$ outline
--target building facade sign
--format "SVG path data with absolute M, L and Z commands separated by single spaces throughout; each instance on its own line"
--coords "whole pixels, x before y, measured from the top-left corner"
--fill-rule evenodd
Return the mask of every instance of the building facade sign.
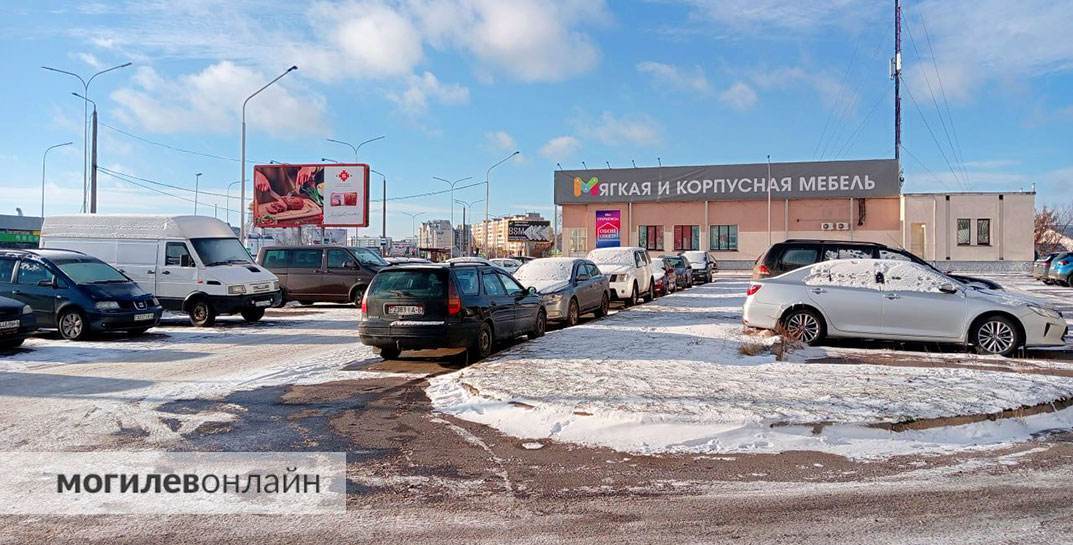
M 899 195 L 901 187 L 898 164 L 896 160 L 859 160 L 847 161 L 772 163 L 770 179 L 766 163 L 727 165 L 575 170 L 555 171 L 555 204 L 728 200 L 753 200 L 766 199 L 769 191 L 772 199 L 891 197 Z
M 621 212 L 618 210 L 597 210 L 595 214 L 596 248 L 613 247 L 617 247 L 621 245 Z

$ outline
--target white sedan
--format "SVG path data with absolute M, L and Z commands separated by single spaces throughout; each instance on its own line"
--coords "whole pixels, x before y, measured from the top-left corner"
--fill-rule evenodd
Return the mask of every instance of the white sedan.
M 743 318 L 744 325 L 764 329 L 779 329 L 807 344 L 816 344 L 826 337 L 881 339 L 970 344 L 983 354 L 1010 355 L 1022 347 L 1062 346 L 1068 327 L 1060 312 L 1026 295 L 969 286 L 926 267 L 908 261 L 852 259 L 821 262 L 774 277 L 753 282 L 748 289 Z

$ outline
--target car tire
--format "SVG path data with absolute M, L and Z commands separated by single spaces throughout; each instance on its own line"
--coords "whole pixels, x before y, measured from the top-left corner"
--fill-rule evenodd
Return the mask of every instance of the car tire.
M 533 330 L 527 336 L 529 340 L 534 340 L 545 335 L 547 324 L 547 318 L 544 310 L 540 309 L 537 316 L 536 323 Z
M 610 300 L 608 295 L 609 294 L 605 293 L 602 295 L 602 299 L 600 307 L 594 311 L 594 315 L 598 318 L 601 318 L 607 315 L 609 310 Z
M 240 312 L 243 319 L 247 322 L 256 322 L 262 319 L 265 314 L 265 308 L 252 308 L 250 309 L 245 309 Z
M 21 346 L 25 339 L 23 338 L 18 338 L 20 339 L 8 340 L 0 342 L 0 350 L 12 350 L 17 348 Z
M 567 327 L 577 326 L 580 316 L 580 309 L 576 299 L 572 297 L 568 305 L 568 313 L 565 321 Z
M 149 331 L 150 327 L 142 327 L 130 329 L 126 331 L 127 335 L 134 337 L 143 335 Z
M 808 308 L 798 308 L 787 313 L 780 322 L 782 327 L 791 338 L 810 346 L 816 345 L 822 341 L 826 333 L 826 326 L 824 320 L 816 311 Z
M 84 316 L 79 310 L 73 309 L 69 309 L 61 312 L 57 320 L 57 328 L 62 338 L 69 340 L 82 340 L 88 335 L 89 329 Z
M 474 342 L 469 350 L 470 362 L 474 362 L 487 357 L 491 355 L 495 344 L 494 337 L 494 328 L 487 322 L 483 322 L 480 327 L 477 336 L 474 340 Z
M 1009 357 L 1020 348 L 1022 342 L 1018 327 L 1013 320 L 1003 316 L 993 315 L 978 321 L 974 326 L 970 334 L 977 353 L 984 355 L 997 355 Z
M 357 286 L 352 290 L 351 295 L 351 301 L 356 308 L 361 308 L 362 299 L 363 299 L 366 287 L 362 286 Z
M 630 307 L 637 304 L 638 298 L 638 287 L 635 280 L 633 284 L 632 290 L 628 298 L 623 300 L 624 307 Z
M 645 302 L 649 302 L 655 300 L 655 290 L 654 286 L 655 284 L 654 279 L 650 279 L 649 287 L 647 293 L 643 298 Z
M 189 318 L 192 325 L 196 327 L 210 327 L 215 324 L 216 316 L 216 312 L 212 305 L 206 300 L 202 299 L 192 303 L 188 311 Z
M 400 356 L 401 352 L 398 347 L 392 346 L 388 347 L 384 347 L 380 348 L 379 353 L 382 359 L 387 360 L 395 359 Z

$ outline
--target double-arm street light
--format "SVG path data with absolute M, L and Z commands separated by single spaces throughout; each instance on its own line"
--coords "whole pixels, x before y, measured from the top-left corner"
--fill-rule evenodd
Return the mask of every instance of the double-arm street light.
M 456 199 L 455 202 L 463 206 L 463 212 L 462 231 L 465 245 L 466 255 L 470 255 L 472 252 L 471 244 L 472 234 L 471 230 L 467 233 L 467 210 L 471 209 L 473 205 L 485 201 L 481 199 L 473 201 L 467 201 Z
M 403 214 L 411 217 L 411 227 L 412 235 L 415 239 L 417 238 L 416 231 L 416 223 L 415 221 L 418 216 L 426 215 L 426 212 L 418 212 L 414 213 L 406 212 L 400 212 Z
M 41 197 L 41 217 L 44 218 L 45 214 L 45 186 L 46 182 L 45 173 L 45 166 L 48 152 L 56 148 L 74 144 L 71 141 L 54 145 L 48 147 L 43 154 L 42 165 L 42 174 Z
M 503 159 L 490 166 L 487 170 L 485 183 L 486 187 L 485 206 L 484 230 L 485 242 L 485 252 L 491 255 L 490 250 L 489 238 L 490 226 L 489 208 L 490 204 L 490 176 L 493 169 L 516 156 L 520 154 L 520 151 L 515 151 Z
M 343 145 L 347 146 L 351 148 L 354 154 L 355 162 L 358 162 L 358 150 L 364 145 L 368 143 L 384 139 L 386 136 L 382 135 L 361 142 L 356 146 L 344 141 L 339 140 L 330 138 L 327 138 L 326 141 Z
M 83 84 L 83 96 L 89 97 L 88 89 L 91 82 L 98 76 L 111 71 L 126 67 L 131 66 L 132 62 L 127 62 L 95 73 L 86 79 L 75 73 L 46 66 L 40 67 L 43 69 L 75 77 Z M 82 198 L 83 202 L 82 211 L 85 212 L 86 204 L 86 197 L 88 186 L 88 171 L 87 152 L 88 130 L 88 104 L 84 102 L 84 116 L 83 127 L 84 131 L 83 146 L 83 193 Z
M 299 68 L 296 66 L 292 66 L 284 72 L 247 97 L 244 101 L 242 106 L 241 123 L 241 164 L 240 211 L 240 239 L 244 245 L 247 235 L 245 218 L 246 208 L 245 204 L 246 188 L 246 172 L 245 168 L 246 162 L 246 108 L 249 101 L 253 98 L 291 72 Z

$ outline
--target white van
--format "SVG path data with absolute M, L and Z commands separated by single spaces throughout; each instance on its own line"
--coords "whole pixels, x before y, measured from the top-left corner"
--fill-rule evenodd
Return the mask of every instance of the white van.
M 45 217 L 40 238 L 42 248 L 77 250 L 93 256 L 115 267 L 157 297 L 165 309 L 186 312 L 195 326 L 211 326 L 217 315 L 240 313 L 245 320 L 253 322 L 262 318 L 266 308 L 278 305 L 281 301 L 278 278 L 271 272 L 258 266 L 227 224 L 214 218 L 202 216 L 101 215 L 74 215 Z

